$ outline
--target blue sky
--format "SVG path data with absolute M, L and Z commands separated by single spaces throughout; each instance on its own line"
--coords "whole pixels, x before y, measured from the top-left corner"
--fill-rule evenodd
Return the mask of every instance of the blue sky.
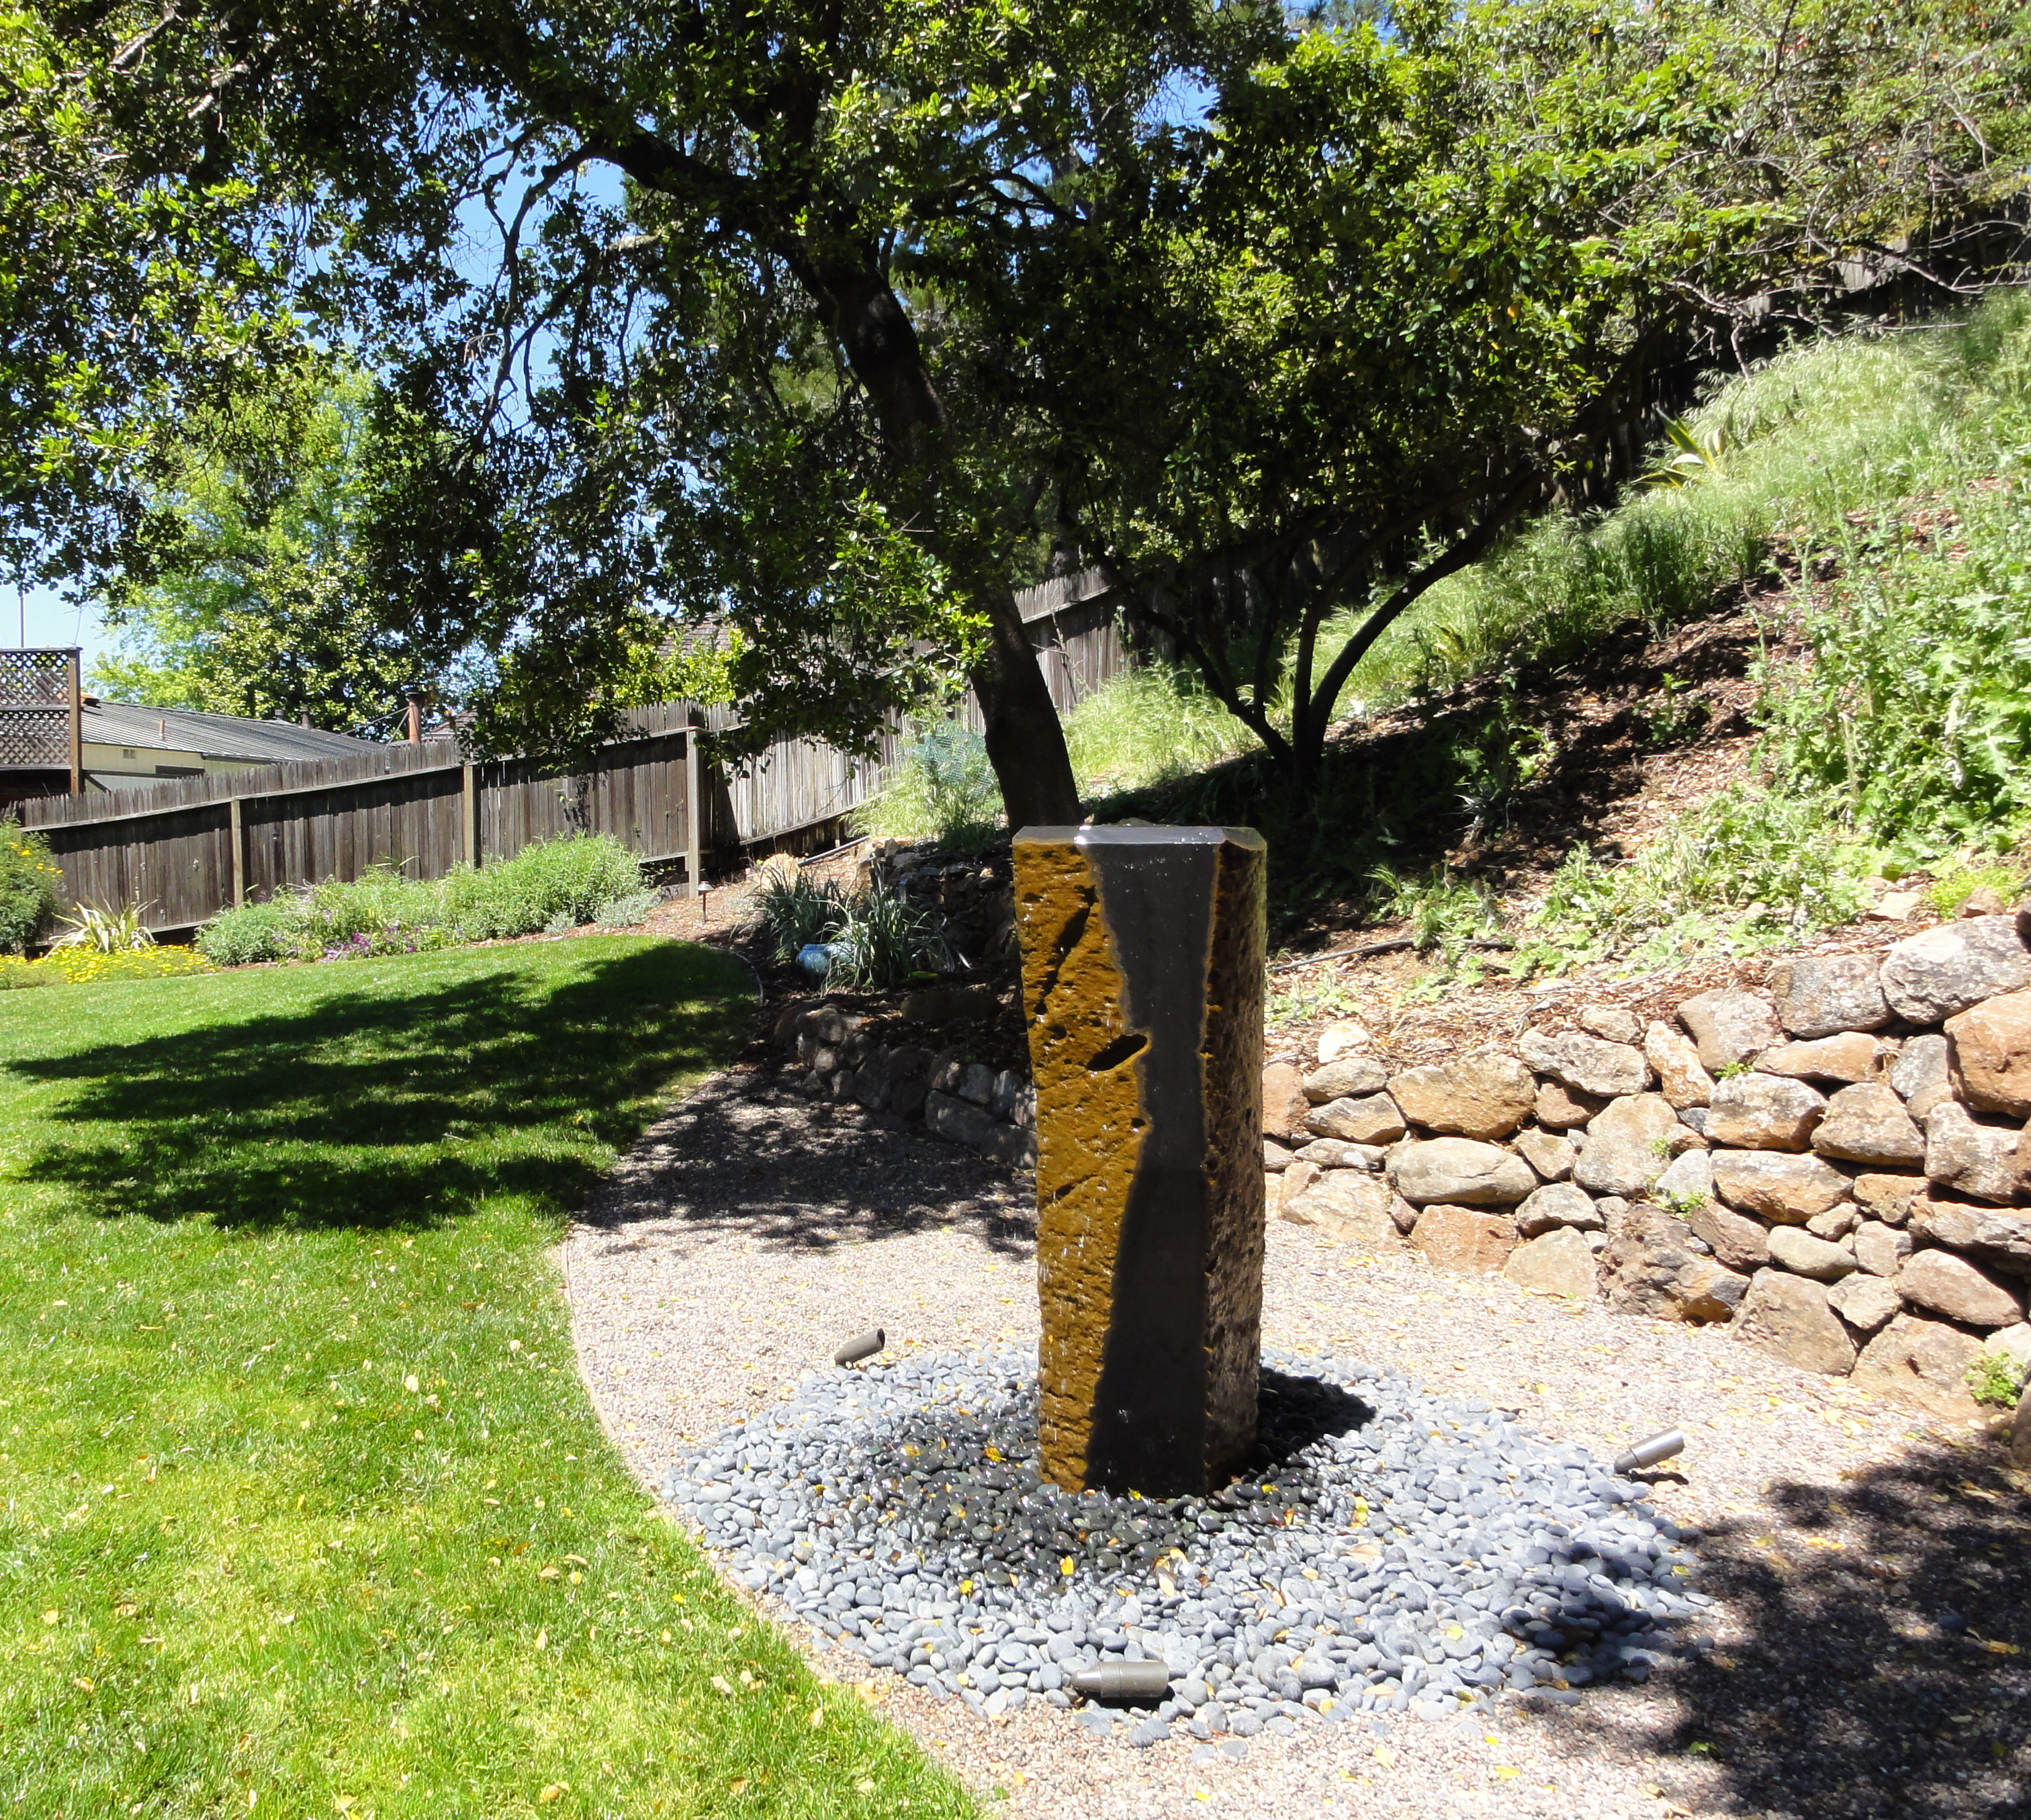
M 88 606 L 82 609 L 65 602 L 50 590 L 31 588 L 22 597 L 10 587 L 0 591 L 0 646 L 13 646 L 22 642 L 23 620 L 25 616 L 26 642 L 29 646 L 84 646 L 88 672 L 95 660 L 111 649 L 111 641 L 99 628 L 95 609 Z

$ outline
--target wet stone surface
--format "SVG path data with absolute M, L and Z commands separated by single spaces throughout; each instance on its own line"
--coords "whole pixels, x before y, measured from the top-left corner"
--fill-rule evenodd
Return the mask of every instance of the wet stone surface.
M 1582 1450 L 1547 1441 L 1480 1398 L 1447 1399 L 1352 1359 L 1264 1353 L 1261 1446 L 1250 1476 L 1213 1496 L 1152 1501 L 1042 1486 L 1034 1466 L 1038 1393 L 1033 1351 L 924 1355 L 869 1369 L 813 1375 L 796 1394 L 669 1468 L 663 1495 L 701 1525 L 730 1575 L 750 1590 L 773 1591 L 816 1628 L 916 1684 L 997 1716 L 1034 1701 L 1071 1710 L 1077 1673 L 1105 1662 L 1161 1658 L 1170 1672 L 1169 1697 L 1157 1706 L 1081 1708 L 1079 1719 L 1143 1745 L 1176 1734 L 1207 1739 L 1288 1732 L 1299 1719 L 1404 1711 L 1436 1721 L 1508 1692 L 1569 1703 L 1585 1685 L 1617 1677 L 1642 1680 L 1671 1648 L 1671 1631 L 1705 1607 L 1683 1532 Z

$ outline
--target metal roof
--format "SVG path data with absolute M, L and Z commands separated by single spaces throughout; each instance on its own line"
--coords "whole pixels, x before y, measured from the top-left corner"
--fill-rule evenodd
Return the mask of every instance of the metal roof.
M 144 706 L 88 699 L 83 708 L 83 740 L 125 748 L 196 751 L 207 759 L 273 763 L 341 757 L 378 750 L 376 743 L 286 722 L 251 720 L 218 714 Z

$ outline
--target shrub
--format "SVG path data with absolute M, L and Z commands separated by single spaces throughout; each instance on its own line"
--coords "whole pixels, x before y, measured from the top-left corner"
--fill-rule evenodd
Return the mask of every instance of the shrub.
M 444 919 L 460 940 L 494 939 L 533 933 L 557 924 L 568 928 L 593 921 L 602 906 L 643 891 L 640 860 L 609 835 L 569 836 L 526 848 L 514 858 L 481 870 L 461 868 L 448 877 L 442 888 Z
M 662 901 L 662 894 L 653 889 L 646 889 L 614 898 L 598 907 L 591 919 L 602 928 L 624 929 L 643 923 Z
M 605 919 L 617 927 L 641 921 L 657 898 L 643 887 L 639 858 L 609 836 L 569 836 L 528 847 L 513 858 L 484 870 L 461 867 L 439 882 L 410 880 L 393 865 L 378 865 L 355 882 L 334 880 L 218 913 L 199 931 L 196 944 L 207 959 L 219 966 L 296 959 L 340 959 L 438 947 L 460 941 L 509 938 Z
M 410 951 L 447 940 L 442 887 L 408 878 L 393 864 L 371 865 L 358 881 L 326 880 L 300 894 L 300 951 L 315 956 Z
M 43 837 L 23 830 L 17 820 L 0 820 L 0 952 L 21 954 L 55 914 L 61 874 Z
M 226 967 L 296 958 L 304 946 L 303 897 L 294 893 L 222 910 L 199 929 L 195 944 L 204 958 L 215 966 Z
M 857 825 L 870 833 L 911 839 L 931 837 L 950 846 L 977 844 L 999 825 L 1002 817 L 999 793 L 982 735 L 958 723 L 940 723 L 922 733 L 905 753 L 881 794 L 866 806 L 856 819 Z

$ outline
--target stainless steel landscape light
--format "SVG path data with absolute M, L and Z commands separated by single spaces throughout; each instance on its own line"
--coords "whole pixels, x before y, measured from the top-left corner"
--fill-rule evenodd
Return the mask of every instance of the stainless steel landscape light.
M 1617 1476 L 1624 1476 L 1652 1467 L 1679 1453 L 1686 1446 L 1686 1438 L 1682 1431 L 1675 1429 L 1658 1434 L 1643 1441 L 1613 1461 L 1610 1470 Z

